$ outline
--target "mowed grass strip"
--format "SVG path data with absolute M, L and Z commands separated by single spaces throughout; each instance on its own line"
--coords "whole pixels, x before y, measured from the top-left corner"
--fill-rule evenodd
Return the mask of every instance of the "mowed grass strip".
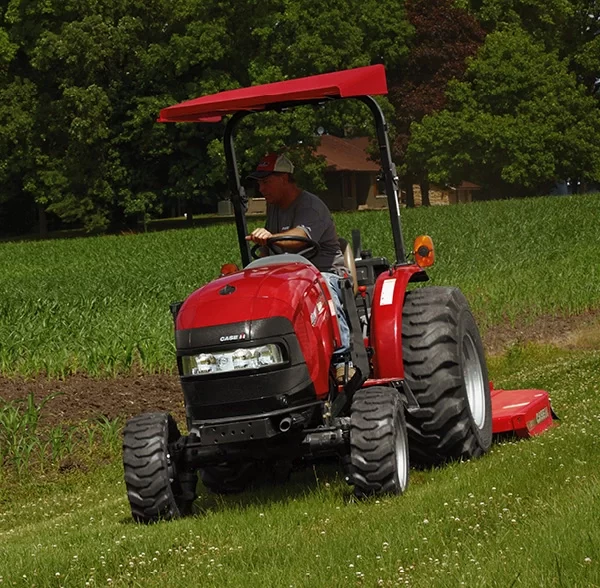
M 323 466 L 295 474 L 290 483 L 276 487 L 262 487 L 222 499 L 201 491 L 197 504 L 198 514 L 187 519 L 148 526 L 136 525 L 131 520 L 119 460 L 88 475 L 65 475 L 53 483 L 36 482 L 24 487 L 5 487 L 0 512 L 0 582 L 12 586 L 179 586 L 186 582 L 208 587 L 267 586 L 417 586 L 543 586 L 600 587 L 600 478 L 597 467 L 600 455 L 600 352 L 564 352 L 555 348 L 523 347 L 509 356 L 495 358 L 490 369 L 498 387 L 542 387 L 549 390 L 562 423 L 536 439 L 499 443 L 482 459 L 425 472 L 414 472 L 406 495 L 355 502 L 336 468 Z
M 210 227 L 136 235 L 53 241 L 0 244 L 0 373 L 9 374 L 64 376 L 78 371 L 99 377 L 130 373 L 140 369 L 147 373 L 170 372 L 175 368 L 172 318 L 168 306 L 217 276 L 222 263 L 240 260 L 234 226 L 221 224 Z M 505 321 L 515 324 L 531 321 L 543 314 L 569 315 L 600 307 L 600 242 L 597 238 L 597 220 L 600 216 L 600 197 L 596 195 L 498 201 L 468 205 L 402 210 L 403 229 L 408 251 L 417 234 L 431 234 L 436 247 L 437 263 L 429 272 L 432 284 L 458 286 L 467 295 L 482 330 Z M 388 211 L 335 213 L 339 233 L 350 241 L 352 228 L 361 228 L 364 248 L 394 261 Z M 250 230 L 257 224 L 250 219 Z

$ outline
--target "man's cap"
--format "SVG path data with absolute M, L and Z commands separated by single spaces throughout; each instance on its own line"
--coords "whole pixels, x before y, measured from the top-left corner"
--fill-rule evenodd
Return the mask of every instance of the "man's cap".
M 284 155 L 280 155 L 272 153 L 265 156 L 258 164 L 255 171 L 250 174 L 247 178 L 258 179 L 263 178 L 273 173 L 293 173 L 294 167 L 290 160 Z

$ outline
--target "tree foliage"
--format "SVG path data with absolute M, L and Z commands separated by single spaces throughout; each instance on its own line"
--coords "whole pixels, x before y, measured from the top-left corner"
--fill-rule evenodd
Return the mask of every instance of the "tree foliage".
M 452 81 L 448 91 L 448 107 L 440 112 L 426 117 L 412 128 L 413 138 L 408 151 L 409 160 L 428 169 L 432 180 L 445 183 L 457 183 L 463 179 L 475 180 L 494 193 L 508 195 L 547 192 L 554 181 L 571 177 L 579 177 L 590 180 L 600 180 L 600 147 L 596 139 L 600 130 L 600 119 L 594 99 L 590 97 L 569 70 L 567 60 L 560 60 L 556 52 L 547 52 L 541 42 L 537 42 L 521 29 L 516 27 L 489 34 L 478 57 L 470 63 L 464 82 Z
M 377 63 L 387 66 L 391 104 L 382 98 L 381 104 L 392 123 L 396 161 L 408 173 L 444 180 L 475 179 L 497 186 L 507 185 L 523 190 L 539 189 L 560 176 L 597 177 L 597 151 L 592 138 L 597 129 L 596 83 L 600 62 L 600 42 L 597 37 L 600 5 L 594 0 L 342 0 L 320 3 L 304 0 L 181 0 L 173 3 L 166 0 L 4 0 L 0 5 L 0 232 L 25 228 L 40 214 L 85 226 L 89 230 L 104 230 L 133 218 L 149 219 L 163 208 L 169 210 L 177 203 L 213 202 L 226 192 L 222 138 L 223 125 L 162 125 L 155 122 L 161 108 L 189 98 L 233 88 Z M 369 133 L 371 118 L 364 104 L 347 102 L 324 111 L 306 107 L 281 116 L 266 113 L 240 124 L 237 140 L 240 167 L 244 173 L 266 151 L 287 147 L 304 172 L 306 184 L 317 186 L 323 165 L 310 155 L 318 126 L 337 136 Z M 482 43 L 483 33 L 476 17 L 490 34 L 483 50 L 473 59 L 463 81 L 467 61 Z
M 414 30 L 408 57 L 398 68 L 390 72 L 390 100 L 395 110 L 394 120 L 396 135 L 394 143 L 394 154 L 397 160 L 404 161 L 410 137 L 410 127 L 413 122 L 419 121 L 426 115 L 444 108 L 446 101 L 445 91 L 450 80 L 461 79 L 466 69 L 466 59 L 474 55 L 483 42 L 485 35 L 483 30 L 475 18 L 463 9 L 454 6 L 451 0 L 407 0 L 406 5 L 407 17 Z
M 566 59 L 570 70 L 574 72 L 590 93 L 595 93 L 597 89 L 598 70 L 600 63 L 600 3 L 596 0 L 461 0 L 461 5 L 470 9 L 478 18 L 489 32 L 517 26 L 525 31 L 535 40 L 542 43 L 548 52 L 556 51 L 561 59 Z
M 159 109 L 185 99 L 232 88 L 381 62 L 394 65 L 406 57 L 406 39 L 410 32 L 397 1 L 336 0 L 326 4 L 288 0 L 252 0 L 242 3 L 231 0 L 135 1 L 55 0 L 10 0 L 0 15 L 0 93 L 5 98 L 0 106 L 0 199 L 33 203 L 65 220 L 82 222 L 89 230 L 104 229 L 128 215 L 151 215 L 163 201 L 212 199 L 224 188 L 224 159 L 220 142 L 223 125 L 155 125 Z M 319 114 L 307 109 L 280 120 L 267 116 L 240 130 L 241 164 L 258 159 L 266 149 L 290 145 L 309 145 L 319 123 L 336 128 L 336 112 L 325 122 Z M 360 127 L 366 113 L 355 109 L 349 112 L 350 120 Z M 389 17 L 382 20 L 371 18 L 375 12 Z

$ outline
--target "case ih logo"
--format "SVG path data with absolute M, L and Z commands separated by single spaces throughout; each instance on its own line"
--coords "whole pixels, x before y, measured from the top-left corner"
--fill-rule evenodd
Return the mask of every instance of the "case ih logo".
M 246 334 L 244 333 L 240 333 L 242 334 L 229 335 L 220 337 L 219 341 L 222 342 L 237 341 L 246 339 Z

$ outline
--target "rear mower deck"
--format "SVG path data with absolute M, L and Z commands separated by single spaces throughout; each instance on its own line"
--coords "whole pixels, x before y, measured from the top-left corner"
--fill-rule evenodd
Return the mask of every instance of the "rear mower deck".
M 527 438 L 541 434 L 554 425 L 557 418 L 552 409 L 548 393 L 543 390 L 534 389 L 512 390 L 495 389 L 490 381 L 490 386 L 492 405 L 492 430 L 494 435 L 511 433 L 521 438 Z

